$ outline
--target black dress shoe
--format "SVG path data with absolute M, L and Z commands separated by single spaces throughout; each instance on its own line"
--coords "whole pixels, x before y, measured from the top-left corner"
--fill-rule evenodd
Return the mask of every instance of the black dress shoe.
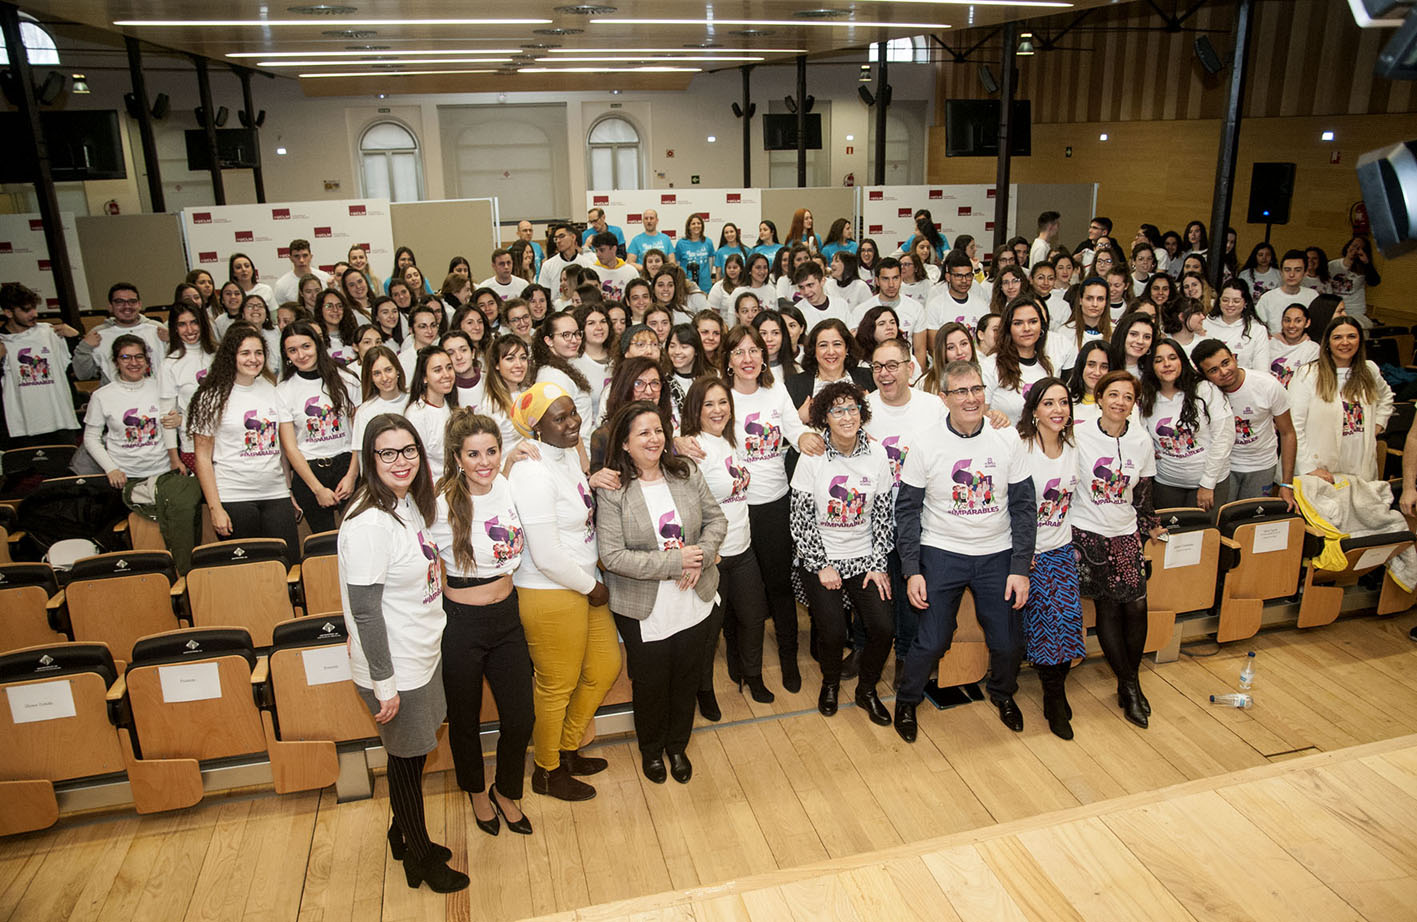
M 760 703 L 771 703 L 775 700 L 775 696 L 765 685 L 761 676 L 762 675 L 745 677 L 744 681 L 749 687 L 753 700 Z
M 561 754 L 561 765 L 568 768 L 571 775 L 580 776 L 586 776 L 593 775 L 605 770 L 608 766 L 608 760 L 601 758 L 582 756 L 578 750 L 567 751 L 563 750 Z
M 494 813 L 492 818 L 488 820 L 484 820 L 478 817 L 474 809 L 473 816 L 475 824 L 480 830 L 489 835 L 496 836 L 500 833 L 500 823 L 496 806 L 494 801 L 493 806 Z
M 913 743 L 917 740 L 918 726 L 916 715 L 916 705 L 899 702 L 895 704 L 894 727 L 902 739 L 908 743 Z
M 395 822 L 391 822 L 387 835 L 392 857 L 396 860 L 402 861 L 406 852 L 406 846 L 402 832 Z M 442 860 L 447 862 L 452 856 L 452 851 L 446 847 L 432 842 L 432 854 Z
M 890 726 L 892 716 L 881 701 L 874 687 L 863 688 L 858 684 L 855 696 L 855 702 L 867 715 L 871 722 L 881 726 Z
M 499 795 L 494 791 L 489 798 L 495 810 L 510 831 L 523 835 L 531 835 L 533 831 L 532 825 L 524 812 L 521 818 L 516 821 L 510 820 L 499 800 Z
M 829 717 L 837 714 L 839 699 L 839 685 L 823 683 L 819 694 L 818 709 L 821 714 Z
M 1417 626 L 1414 626 L 1409 632 L 1409 637 L 1412 641 L 1417 642 Z
M 1009 696 L 995 701 L 1001 721 L 1004 725 L 1015 732 L 1022 732 L 1024 724 L 1023 716 L 1013 697 Z
M 692 778 L 693 767 L 685 752 L 667 753 L 670 774 L 677 782 L 683 784 L 688 782 Z
M 790 657 L 785 656 L 781 657 L 782 679 L 784 689 L 790 693 L 798 693 L 801 689 L 802 681 L 795 654 Z
M 532 788 L 535 793 L 553 797 L 570 802 L 577 802 L 591 799 L 596 796 L 595 788 L 574 778 L 564 763 L 553 770 L 549 771 L 540 766 L 535 766 L 532 777 Z
M 840 678 L 844 680 L 850 680 L 855 679 L 859 676 L 860 666 L 863 651 L 859 650 L 852 650 L 843 659 L 842 664 Z
M 642 755 L 642 770 L 646 778 L 655 784 L 664 784 L 667 778 L 667 768 L 662 755 Z
M 722 714 L 713 689 L 698 691 L 697 696 L 698 708 L 701 715 L 708 721 L 717 722 L 721 720 Z

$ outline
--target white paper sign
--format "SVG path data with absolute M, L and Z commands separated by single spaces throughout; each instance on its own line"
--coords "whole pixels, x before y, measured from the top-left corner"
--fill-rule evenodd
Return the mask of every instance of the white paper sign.
M 163 699 L 165 703 L 187 702 L 220 698 L 222 694 L 218 662 L 204 662 L 182 665 L 158 666 Z
M 1360 570 L 1377 566 L 1385 563 L 1392 552 L 1391 546 L 1385 546 L 1367 549 L 1358 560 L 1355 569 Z
M 1166 545 L 1163 568 L 1168 569 L 1191 566 L 1200 563 L 1204 535 L 1203 531 L 1171 535 Z
M 352 680 L 347 650 L 341 643 L 301 651 L 307 684 L 313 686 Z
M 17 724 L 52 720 L 77 716 L 70 681 L 65 679 L 6 688 L 13 723 Z
M 1256 527 L 1253 534 L 1252 553 L 1260 554 L 1286 550 L 1289 545 L 1290 519 L 1280 522 L 1261 524 Z

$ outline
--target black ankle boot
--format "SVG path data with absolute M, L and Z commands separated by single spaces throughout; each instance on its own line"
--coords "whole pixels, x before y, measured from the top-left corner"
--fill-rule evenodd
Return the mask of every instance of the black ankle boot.
M 566 751 L 561 751 L 561 765 L 567 768 L 572 776 L 586 776 L 596 774 L 608 768 L 608 761 L 602 758 L 582 756 L 578 750 Z
M 745 677 L 743 681 L 747 684 L 750 690 L 753 700 L 760 703 L 772 703 L 775 699 L 775 695 L 765 686 L 762 675 Z
M 395 822 L 391 822 L 387 835 L 391 854 L 394 859 L 402 861 L 406 853 L 405 841 L 401 830 Z M 449 860 L 452 856 L 451 850 L 444 846 L 432 842 L 432 854 L 444 861 Z
M 596 796 L 595 788 L 573 777 L 564 763 L 550 771 L 540 766 L 535 766 L 532 777 L 532 788 L 535 793 L 571 802 L 577 802 L 591 799 Z
M 874 685 L 868 685 L 863 687 L 864 683 L 859 683 L 855 695 L 855 702 L 867 715 L 872 722 L 881 726 L 890 726 L 892 720 L 891 715 L 879 698 Z
M 785 691 L 792 693 L 798 693 L 801 689 L 802 682 L 795 652 L 790 655 L 782 655 L 780 659 L 782 674 L 782 681 Z
M 1045 717 L 1053 734 L 1064 740 L 1073 740 L 1074 733 L 1069 720 L 1068 707 L 1064 685 L 1066 673 L 1059 665 L 1038 665 L 1034 667 L 1039 675 L 1043 690 L 1043 709 Z
M 835 683 L 828 683 L 824 682 L 819 693 L 818 709 L 821 714 L 829 717 L 834 715 L 838 712 L 839 685 Z
M 469 878 L 463 873 L 448 867 L 445 859 L 433 857 L 424 862 L 417 862 L 410 856 L 404 863 L 404 867 L 407 883 L 410 888 L 416 889 L 425 881 L 433 892 L 444 893 L 455 892 L 465 889 L 469 883 Z
M 698 691 L 697 696 L 698 708 L 701 715 L 708 721 L 717 722 L 721 720 L 722 714 L 713 689 Z
M 1149 726 L 1148 717 L 1142 709 L 1136 693 L 1138 687 L 1136 679 L 1132 678 L 1123 683 L 1119 691 L 1119 703 L 1127 720 L 1144 729 Z

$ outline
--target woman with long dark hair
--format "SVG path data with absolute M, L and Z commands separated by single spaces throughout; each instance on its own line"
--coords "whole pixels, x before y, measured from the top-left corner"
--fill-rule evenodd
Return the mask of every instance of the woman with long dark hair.
M 1053 375 L 1053 366 L 1047 350 L 1047 325 L 1043 312 L 1032 294 L 1016 298 L 1007 305 L 1001 322 L 997 352 L 980 359 L 982 381 L 986 389 L 986 402 L 990 410 L 1004 413 L 1012 424 L 1021 419 L 1026 393 L 1036 382 Z
M 210 328 L 206 308 L 187 305 L 175 305 L 168 315 L 168 351 L 156 373 L 160 395 L 160 405 L 164 415 L 176 411 L 179 417 L 178 452 L 180 460 L 189 471 L 195 471 L 194 443 L 185 424 L 191 399 L 214 360 L 217 344 Z
M 428 453 L 427 461 L 436 481 L 443 473 L 445 427 L 452 408 L 458 407 L 458 393 L 456 387 L 456 377 L 451 358 L 440 346 L 430 346 L 419 350 L 413 374 L 410 380 L 408 402 L 403 414 L 419 433 Z
M 230 254 L 228 262 L 228 278 L 238 283 L 243 296 L 254 294 L 261 296 L 268 305 L 275 302 L 274 290 L 268 285 L 259 281 L 259 272 L 250 257 L 243 253 Z
M 319 312 L 316 318 L 316 326 L 324 335 L 330 356 L 343 367 L 357 363 L 356 333 L 358 324 L 343 295 L 335 289 L 325 289 L 318 297 Z
M 1122 316 L 1115 325 L 1109 348 L 1109 362 L 1112 370 L 1124 370 L 1139 378 L 1143 365 L 1148 361 L 1155 342 L 1159 335 L 1156 320 L 1144 312 L 1131 312 Z
M 855 255 L 858 250 L 858 245 L 854 238 L 854 225 L 850 218 L 838 218 L 831 224 L 827 237 L 822 246 L 821 255 L 829 260 L 838 252 L 847 252 Z
M 765 346 L 768 366 L 783 379 L 796 375 L 800 370 L 794 356 L 794 349 L 787 331 L 787 325 L 782 314 L 776 310 L 760 310 L 752 319 L 749 325 L 757 331 Z
M 358 464 L 352 452 L 351 432 L 358 381 L 352 374 L 341 369 L 327 353 L 319 329 L 306 321 L 295 321 L 281 333 L 282 379 L 276 390 L 292 417 L 280 423 L 285 457 L 293 474 L 291 491 L 313 533 L 335 530 L 337 517 L 358 484 Z
M 702 343 L 694 326 L 688 323 L 680 323 L 672 327 L 665 345 L 665 355 L 668 362 L 670 399 L 673 426 L 677 433 L 685 396 L 695 380 L 708 373 L 708 366 Z
M 1230 456 L 1235 440 L 1234 415 L 1224 395 L 1192 366 L 1185 348 L 1169 337 L 1155 342 L 1148 362 L 1143 363 L 1138 405 L 1144 427 L 1151 436 L 1156 452 L 1156 471 L 1153 497 L 1158 508 L 1186 507 L 1217 508 L 1228 501 Z
M 1226 281 L 1221 287 L 1216 304 L 1206 328 L 1211 336 L 1226 344 L 1241 367 L 1261 373 L 1267 372 L 1269 364 L 1269 333 L 1254 308 L 1254 302 L 1247 284 L 1237 277 Z

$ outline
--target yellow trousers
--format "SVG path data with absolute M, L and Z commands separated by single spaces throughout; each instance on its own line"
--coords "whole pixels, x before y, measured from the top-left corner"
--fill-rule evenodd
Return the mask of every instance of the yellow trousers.
M 533 744 L 535 765 L 552 771 L 560 765 L 560 751 L 577 750 L 598 707 L 617 679 L 622 668 L 618 636 L 611 613 L 606 606 L 591 607 L 586 596 L 571 590 L 517 589 L 520 615 L 534 668 L 534 711 Z

